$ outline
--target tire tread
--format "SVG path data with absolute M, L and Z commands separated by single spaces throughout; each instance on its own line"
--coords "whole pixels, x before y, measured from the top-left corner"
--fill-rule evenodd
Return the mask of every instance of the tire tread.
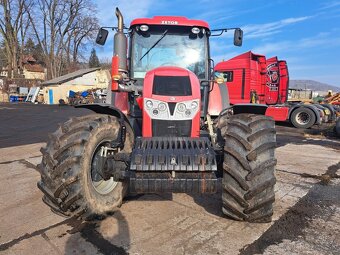
M 224 153 L 225 153 L 223 166 L 222 197 L 223 206 L 222 209 L 225 215 L 234 219 L 252 222 L 266 222 L 270 221 L 273 213 L 273 204 L 275 200 L 274 186 L 276 182 L 274 172 L 277 161 L 274 156 L 274 152 L 276 145 L 276 134 L 274 121 L 269 117 L 261 115 L 249 114 L 240 114 L 229 117 L 225 116 L 229 120 L 222 120 L 223 126 L 220 127 L 222 136 L 225 140 Z

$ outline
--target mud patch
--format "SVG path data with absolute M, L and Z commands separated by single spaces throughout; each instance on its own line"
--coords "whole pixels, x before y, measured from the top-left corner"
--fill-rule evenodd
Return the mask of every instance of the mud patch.
M 263 253 L 270 245 L 276 245 L 288 240 L 295 241 L 302 238 L 312 246 L 313 250 L 322 252 L 328 254 L 340 254 L 340 244 L 334 244 L 333 239 L 326 239 L 323 237 L 323 233 L 328 230 L 324 228 L 324 226 L 314 230 L 320 234 L 313 235 L 312 240 L 310 238 L 305 238 L 306 232 L 307 234 L 310 228 L 316 228 L 311 226 L 313 218 L 326 222 L 334 215 L 336 207 L 340 207 L 340 185 L 325 185 L 325 180 L 321 179 L 319 183 L 315 184 L 307 194 L 278 220 L 258 239 L 256 241 L 240 250 L 240 254 L 245 255 Z M 334 175 L 339 168 L 339 163 L 328 168 L 326 174 L 330 176 Z
M 98 222 L 94 221 L 89 221 L 81 222 L 80 220 L 72 219 L 74 220 L 70 221 L 68 225 L 74 227 L 70 230 L 66 232 L 73 234 L 79 232 L 82 238 L 83 238 L 88 242 L 92 244 L 99 252 L 105 255 L 121 255 L 128 254 L 125 250 L 124 248 L 115 245 L 110 242 L 101 235 L 96 229 L 98 226 L 99 220 Z
M 287 144 L 304 144 L 319 145 L 337 150 L 339 150 L 340 146 L 340 140 L 333 131 L 332 126 L 328 124 L 324 124 L 320 126 L 314 126 L 310 129 L 305 130 L 292 127 L 286 123 L 276 124 L 277 134 L 277 147 L 283 146 Z
M 325 174 L 319 175 L 315 175 L 307 173 L 297 173 L 284 170 L 280 169 L 276 169 L 276 171 L 282 172 L 290 174 L 297 175 L 304 178 L 311 178 L 315 179 L 320 180 L 320 183 L 318 184 L 328 185 L 331 181 L 331 180 L 336 178 L 340 178 L 340 175 L 336 174 L 336 173 L 340 168 L 340 162 L 336 164 L 329 167 Z

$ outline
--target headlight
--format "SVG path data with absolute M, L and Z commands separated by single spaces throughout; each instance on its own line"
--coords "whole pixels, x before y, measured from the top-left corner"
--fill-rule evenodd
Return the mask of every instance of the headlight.
M 159 111 L 156 109 L 154 109 L 152 113 L 154 114 L 152 115 L 158 115 Z
M 152 108 L 153 106 L 153 105 L 152 101 L 148 100 L 147 102 L 146 100 L 146 107 L 148 108 Z
M 198 103 L 195 101 L 194 100 L 191 104 L 191 108 L 194 109 L 196 109 L 198 107 Z
M 177 107 L 178 111 L 182 112 L 185 111 L 186 107 L 185 104 L 181 103 L 179 103 Z
M 140 28 L 141 31 L 145 32 L 149 30 L 149 27 L 146 25 L 141 25 Z
M 200 31 L 201 30 L 197 27 L 193 27 L 191 31 L 192 31 L 193 34 L 198 34 Z
M 166 106 L 165 103 L 159 103 L 158 108 L 160 111 L 165 111 L 166 110 Z
M 185 113 L 186 116 L 190 116 L 191 115 L 191 111 L 190 110 L 186 110 Z

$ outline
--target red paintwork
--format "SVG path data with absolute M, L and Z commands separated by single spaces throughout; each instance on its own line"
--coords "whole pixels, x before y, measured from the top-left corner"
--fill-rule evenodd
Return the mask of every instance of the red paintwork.
M 130 26 L 146 24 L 151 25 L 169 25 L 186 26 L 195 27 L 193 26 L 203 27 L 209 29 L 209 26 L 207 22 L 201 20 L 197 20 L 187 19 L 186 17 L 178 16 L 155 16 L 152 18 L 141 18 L 135 19 L 131 22 Z
M 114 75 L 118 75 L 119 73 L 118 68 L 119 70 L 119 57 L 117 56 L 113 56 L 112 59 L 112 67 L 111 76 L 113 77 Z M 118 82 L 113 80 L 114 79 L 110 79 L 112 80 L 112 84 L 111 89 L 113 91 L 118 91 Z
M 265 115 L 267 116 L 274 117 L 272 118 L 276 121 L 286 121 L 288 116 L 289 111 L 289 107 L 277 106 L 269 106 L 266 111 Z
M 279 101 L 279 66 L 278 59 L 277 57 L 273 57 L 269 59 L 267 59 L 267 69 L 266 78 L 265 95 L 264 102 L 269 105 L 277 104 Z
M 283 103 L 287 102 L 288 98 L 289 80 L 289 75 L 287 63 L 285 60 L 279 60 L 279 64 L 280 80 L 280 85 L 279 92 L 280 94 L 279 103 Z
M 179 102 L 192 100 L 201 98 L 200 91 L 200 84 L 198 79 L 196 75 L 189 70 L 177 67 L 159 67 L 147 72 L 144 80 L 143 91 L 143 98 L 149 98 L 166 102 Z M 192 88 L 192 96 L 166 96 L 154 95 L 152 94 L 154 75 L 161 76 L 189 76 Z M 152 128 L 151 119 L 147 113 L 143 110 L 143 122 L 142 131 L 143 137 L 152 137 Z M 191 137 L 199 137 L 200 131 L 200 112 L 199 110 L 192 120 Z
M 223 98 L 221 98 L 220 87 L 215 83 L 209 95 L 208 114 L 212 116 L 218 116 L 221 112 L 223 109 L 222 102 Z
M 114 93 L 115 98 L 115 102 L 114 106 L 121 110 L 125 115 L 127 115 L 129 110 L 128 95 L 128 93 L 126 92 L 116 92 L 118 93 Z
M 141 110 L 143 111 L 143 98 L 144 97 L 140 96 L 136 98 L 136 101 Z
M 250 103 L 251 101 L 251 92 L 256 91 L 258 98 L 258 103 L 273 106 L 268 108 L 266 115 L 271 116 L 278 121 L 282 121 L 288 118 L 289 107 L 276 106 L 279 104 L 284 104 L 287 100 L 288 84 L 289 80 L 288 69 L 286 61 L 280 60 L 276 57 L 268 59 L 263 55 L 255 54 L 250 51 L 233 58 L 227 61 L 221 62 L 216 65 L 215 70 L 220 72 L 227 71 L 234 71 L 233 81 L 227 83 L 229 94 L 231 104 Z
M 233 81 L 227 83 L 230 101 L 231 104 L 245 103 L 249 103 L 251 100 L 251 91 L 255 90 L 260 97 L 260 101 L 263 100 L 264 91 L 266 82 L 265 77 L 261 74 L 266 71 L 266 63 L 265 56 L 253 53 L 249 51 L 233 58 L 227 61 L 221 62 L 215 66 L 215 70 L 220 72 L 225 71 L 234 71 Z
M 287 99 L 287 95 L 288 91 L 289 81 L 288 69 L 286 61 L 280 60 L 276 57 L 271 58 L 267 59 L 267 74 L 266 76 L 267 80 L 267 84 L 265 94 L 265 103 L 269 105 L 286 103 Z

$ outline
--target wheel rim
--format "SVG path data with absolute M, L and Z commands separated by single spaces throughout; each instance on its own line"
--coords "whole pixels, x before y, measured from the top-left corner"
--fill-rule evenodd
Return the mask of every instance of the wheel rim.
M 310 115 L 307 113 L 305 112 L 301 112 L 297 114 L 296 118 L 296 122 L 301 125 L 305 125 L 309 123 L 310 119 Z
M 100 143 L 99 143 L 94 151 L 93 155 L 92 156 L 90 174 L 91 183 L 96 192 L 102 195 L 108 194 L 109 193 L 113 190 L 115 189 L 118 184 L 118 182 L 114 181 L 113 177 L 107 180 L 104 180 L 99 174 L 97 170 L 98 166 L 98 162 L 100 154 L 101 147 L 104 146 L 108 145 L 109 143 L 108 141 L 104 141 Z

